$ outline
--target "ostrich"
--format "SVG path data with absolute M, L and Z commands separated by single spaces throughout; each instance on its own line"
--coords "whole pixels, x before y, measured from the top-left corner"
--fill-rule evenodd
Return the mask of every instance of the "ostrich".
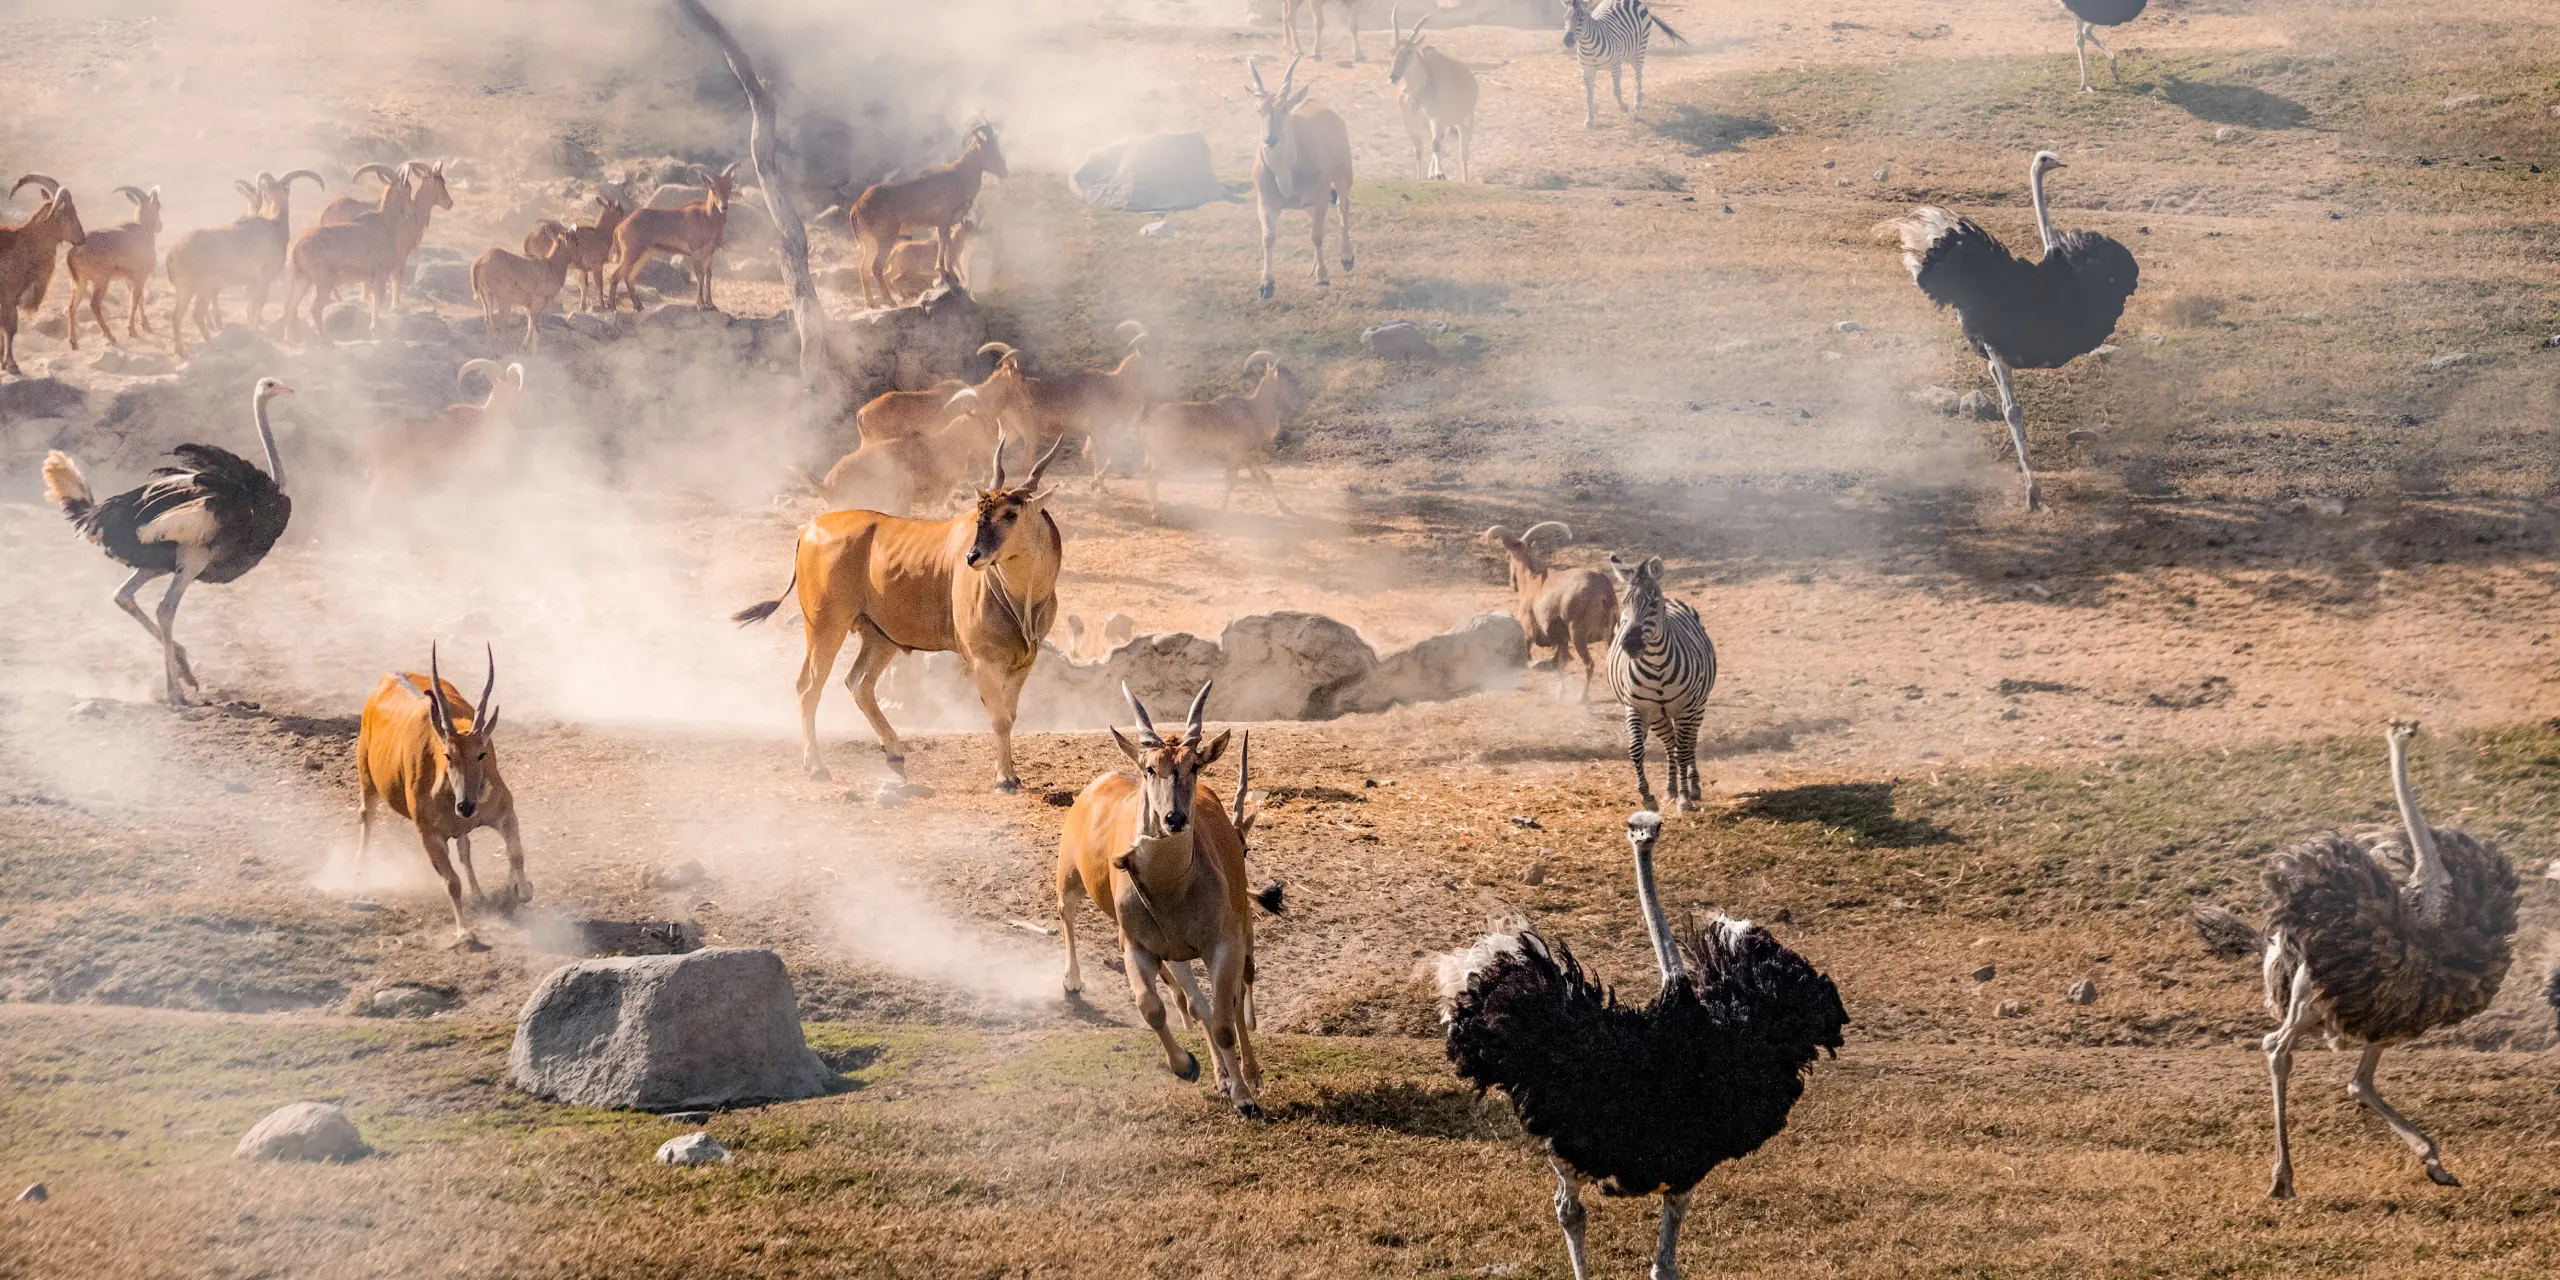
M 2077 33 L 2076 41 L 2082 93 L 2096 92 L 2089 79 L 2086 58 L 2087 47 L 2094 44 L 2107 56 L 2111 81 L 2120 81 L 2117 71 L 2116 55 L 2097 38 L 2094 28 L 2098 26 L 2120 26 L 2137 18 L 2147 6 L 2148 0 L 2061 0 L 2062 4 L 2075 18 Z
M 219 446 L 184 443 L 170 451 L 183 465 L 159 468 L 144 486 L 97 501 L 75 461 L 60 451 L 50 451 L 42 466 L 47 495 L 61 506 L 66 517 L 113 560 L 133 568 L 114 600 L 162 645 L 167 698 L 175 705 L 189 702 L 183 686 L 198 686 L 184 650 L 174 639 L 173 620 L 185 591 L 193 582 L 229 583 L 258 565 L 284 532 L 292 510 L 268 416 L 268 402 L 293 390 L 273 378 L 260 378 L 253 390 L 253 421 L 267 460 L 267 472 Z M 162 576 L 173 577 L 153 619 L 136 603 L 135 594 L 145 583 Z
M 1887 224 L 1898 231 L 1906 265 L 1925 294 L 1939 306 L 1955 306 L 1966 340 L 1987 360 L 2026 482 L 2029 509 L 2042 507 L 2040 490 L 2027 458 L 2023 416 L 2014 394 L 2010 371 L 2019 368 L 2056 368 L 2101 346 L 2110 336 L 2138 282 L 2139 267 L 2123 244 L 2100 234 L 2079 231 L 2055 233 L 2044 193 L 2044 173 L 2066 167 L 2056 154 L 2040 151 L 2031 159 L 2029 182 L 2045 256 L 2033 265 L 2022 261 L 1974 221 L 1933 206 L 1922 206 L 1906 218 Z
M 1575 1280 L 1588 1280 L 1580 1183 L 1598 1180 L 1607 1196 L 1663 1195 L 1664 1205 L 1652 1280 L 1677 1280 L 1677 1236 L 1693 1189 L 1716 1164 L 1748 1155 L 1781 1130 L 1803 1087 L 1801 1072 L 1823 1050 L 1837 1051 L 1848 1019 L 1832 982 L 1753 923 L 1717 916 L 1677 937 L 1660 907 L 1652 873 L 1652 849 L 1662 826 L 1658 813 L 1638 810 L 1627 821 L 1640 904 L 1660 968 L 1661 990 L 1643 1009 L 1620 1006 L 1611 990 L 1588 978 L 1561 941 L 1552 946 L 1525 923 L 1485 937 L 1470 950 L 1439 962 L 1448 1055 L 1459 1073 L 1480 1089 L 1502 1088 L 1530 1134 L 1543 1140 L 1558 1182 L 1553 1202 Z
M 2400 719 L 2387 729 L 2389 765 L 2405 830 L 2368 837 L 2372 848 L 2337 833 L 2323 834 L 2277 854 L 2264 874 L 2273 905 L 2263 961 L 2268 1003 L 2282 1024 L 2264 1039 L 2273 1088 L 2277 1154 L 2269 1196 L 2281 1199 L 2294 1195 L 2287 1130 L 2286 1093 L 2295 1041 L 2314 1030 L 2361 1041 L 2365 1048 L 2348 1090 L 2351 1098 L 2376 1114 L 2418 1155 L 2428 1179 L 2446 1187 L 2460 1184 L 2440 1163 L 2436 1141 L 2385 1102 L 2373 1080 L 2383 1049 L 2468 1018 L 2490 1005 L 2510 965 L 2510 938 L 2517 926 L 2517 875 L 2503 853 L 2458 829 L 2427 826 L 2408 777 L 2407 748 L 2417 723 Z M 2398 884 L 2386 863 L 2406 860 L 2408 881 Z

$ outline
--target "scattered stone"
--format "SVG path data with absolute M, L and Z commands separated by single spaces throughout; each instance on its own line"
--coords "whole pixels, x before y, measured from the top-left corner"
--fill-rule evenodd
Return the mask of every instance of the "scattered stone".
M 2218 126 L 2213 136 L 2216 142 L 2228 142 L 2238 137 L 2240 131 L 2229 125 Z
M 73 706 L 71 714 L 74 718 L 91 719 L 104 718 L 110 711 L 113 705 L 109 700 L 100 698 L 88 698 L 80 701 Z
M 2155 332 L 2147 332 L 2141 335 L 2140 340 L 2147 345 L 2161 345 L 2165 343 L 2165 335 Z
M 2348 502 L 2345 497 L 2336 495 L 2320 495 L 2309 500 L 2308 507 L 2313 513 L 2325 517 L 2335 518 L 2343 516 L 2347 512 Z
M 1865 327 L 1857 321 L 1844 320 L 1835 323 L 1832 330 L 1837 333 L 1848 334 L 1863 332 Z
M 15 1197 L 17 1203 L 44 1203 L 50 1198 L 45 1184 L 38 1182 L 29 1185 Z
M 2084 978 L 2073 984 L 2068 993 L 2068 1001 L 2075 1006 L 2087 1006 L 2095 1003 L 2098 994 L 2096 986 L 2092 980 Z
M 1524 815 L 1515 815 L 1510 818 L 1510 823 L 1515 829 L 1534 830 L 1543 830 L 1542 826 L 1535 817 Z
M 1951 416 L 1957 413 L 1961 399 L 1957 392 L 1941 386 L 1927 386 L 1908 393 L 1909 402 L 1938 414 Z
M 424 262 L 416 270 L 408 291 L 440 303 L 461 304 L 473 301 L 467 263 L 456 262 Z
M 118 346 L 111 347 L 94 358 L 92 368 L 99 372 L 122 376 L 156 376 L 174 372 L 174 362 L 167 354 Z
M 369 1155 L 372 1149 L 361 1139 L 359 1132 L 338 1106 L 324 1103 L 298 1102 L 273 1111 L 246 1133 L 235 1148 L 234 1158 L 270 1161 L 351 1161 Z
M 537 987 L 521 1013 L 509 1063 L 513 1082 L 535 1096 L 576 1105 L 661 1110 L 727 1106 L 756 1101 L 794 1100 L 822 1095 L 830 1072 L 805 1043 L 789 974 L 777 954 L 759 949 L 711 948 L 676 957 L 633 957 L 580 961 L 555 970 Z
M 1139 233 L 1146 238 L 1168 238 L 1177 235 L 1179 231 L 1166 220 L 1161 219 L 1142 225 Z
M 1235 201 L 1243 198 L 1216 177 L 1208 142 L 1202 133 L 1139 134 L 1084 156 L 1070 178 L 1071 190 L 1087 206 L 1162 214 L 1187 210 L 1210 203 Z
M 688 860 L 673 867 L 660 870 L 655 878 L 655 887 L 665 890 L 683 889 L 704 880 L 706 873 L 698 860 Z
M 872 798 L 873 805 L 886 809 L 904 808 L 908 802 L 904 789 L 904 784 L 894 779 L 886 779 L 881 782 Z
M 708 1110 L 681 1110 L 661 1113 L 659 1118 L 667 1122 L 688 1125 L 699 1125 L 707 1122 L 715 1112 Z
M 1400 319 L 1368 328 L 1362 335 L 1363 344 L 1373 356 L 1382 359 L 1410 359 L 1432 364 L 1445 363 L 1447 356 L 1431 343 L 1418 326 L 1408 319 Z
M 2430 371 L 2441 371 L 2473 364 L 2477 358 L 2470 352 L 2452 352 L 2429 359 L 2424 366 Z
M 1535 887 L 1543 884 L 1547 877 L 1547 865 L 1542 861 L 1536 861 L 1531 863 L 1524 869 L 1519 878 L 1522 884 Z
M 2096 348 L 2090 353 L 2095 357 L 2103 361 L 2116 354 L 2120 349 L 2117 345 L 2110 343 L 2105 343 Z
M 1995 1015 L 2001 1018 L 2019 1018 L 2025 1015 L 2027 1008 L 2023 1002 L 2015 1000 L 2003 1000 L 1995 1008 Z
M 900 793 L 908 799 L 925 799 L 935 797 L 938 793 L 937 789 L 926 783 L 908 781 L 900 783 Z
M 1983 421 L 2001 420 L 2002 414 L 1996 397 L 1979 390 L 1973 390 L 1964 393 L 1959 399 L 1957 407 L 1958 416 L 1964 416 Z
M 370 314 L 362 305 L 349 303 L 338 303 L 327 306 L 322 313 L 320 329 L 323 337 L 333 342 L 355 341 L 370 337 Z
M 34 418 L 65 418 L 85 414 L 89 397 L 81 388 L 52 377 L 28 377 L 0 384 L 0 422 Z
M 692 1166 L 731 1162 L 731 1153 L 707 1132 L 696 1131 L 668 1140 L 657 1149 L 656 1158 L 659 1163 Z
M 384 988 L 374 993 L 366 1010 L 372 1017 L 424 1017 L 448 1008 L 457 1002 L 452 989 L 403 984 Z
M 1886 181 L 1889 176 L 1889 170 L 1880 168 L 1874 171 L 1872 177 L 1874 181 L 1881 182 Z
M 1975 982 L 1987 982 L 1993 980 L 1996 976 L 1996 965 L 1986 964 L 1973 971 L 1970 976 Z
M 2443 107 L 2448 110 L 2461 110 L 2479 107 L 2490 104 L 2491 100 L 2488 95 L 2477 93 L 2469 93 L 2452 96 L 2444 100 Z

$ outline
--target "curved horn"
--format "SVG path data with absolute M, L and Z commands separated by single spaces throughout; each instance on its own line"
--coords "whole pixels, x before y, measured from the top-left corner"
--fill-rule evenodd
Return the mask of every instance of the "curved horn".
M 1525 543 L 1533 542 L 1542 532 L 1552 529 L 1560 531 L 1565 541 L 1571 541 L 1574 536 L 1570 527 L 1559 521 L 1544 521 L 1532 526 L 1522 533 L 1519 540 Z
M 977 354 L 982 355 L 995 354 L 999 360 L 1016 357 L 1019 353 L 1013 346 L 1000 342 L 987 342 L 979 348 Z
M 516 390 L 521 391 L 525 385 L 526 373 L 524 365 L 520 363 L 509 363 L 507 371 Z
M 715 174 L 707 166 L 700 164 L 691 164 L 686 167 L 690 173 L 698 175 L 707 187 L 715 181 Z
M 431 649 L 429 693 L 432 711 L 440 733 L 449 735 L 452 727 L 451 709 L 442 692 L 443 687 L 436 644 L 431 641 Z
M 21 189 L 29 185 L 38 185 L 48 198 L 58 196 L 62 185 L 55 179 L 43 174 L 30 172 L 19 177 L 10 189 L 10 195 L 14 196 Z
M 327 190 L 325 179 L 315 171 L 305 168 L 289 171 L 276 180 L 279 186 L 288 189 L 295 178 L 309 178 L 323 192 Z
M 262 199 L 260 192 L 246 180 L 235 180 L 234 187 L 254 205 Z
M 1271 96 L 1260 75 L 1258 65 L 1262 55 L 1257 53 L 1247 55 L 1245 61 L 1252 80 L 1252 91 L 1258 96 L 1266 98 Z
M 1203 716 L 1206 700 L 1214 683 L 1213 679 L 1204 682 L 1189 709 L 1187 719 L 1186 741 L 1195 747 L 1201 741 L 1203 734 Z
M 1404 37 L 1399 18 L 1400 4 L 1391 3 L 1390 15 L 1391 21 L 1391 33 L 1395 44 L 1402 44 Z
M 401 172 L 379 163 L 368 163 L 354 170 L 349 177 L 350 182 L 363 177 L 370 173 L 379 176 L 388 185 L 397 184 L 402 178 Z
M 1146 337 L 1148 333 L 1146 326 L 1141 322 L 1132 319 L 1123 321 L 1115 327 L 1115 335 L 1122 339 L 1124 343 Z
M 457 387 L 474 371 L 481 371 L 489 380 L 493 389 L 498 385 L 502 367 L 497 360 L 485 358 L 474 358 L 464 362 L 457 371 Z
M 1304 55 L 1295 55 L 1292 59 L 1284 74 L 1284 83 L 1280 93 L 1284 97 L 1290 93 L 1294 85 L 1294 74 L 1297 67 L 1304 59 Z
M 488 670 L 482 695 L 475 705 L 475 731 L 482 729 L 488 717 L 495 681 L 494 647 L 484 641 Z
M 1005 479 L 1004 456 L 1006 443 L 1000 434 L 994 449 L 989 490 L 994 491 L 1001 491 L 1006 488 Z
M 1123 686 L 1124 695 L 1134 713 L 1141 732 L 1141 742 L 1150 747 L 1160 747 L 1164 745 L 1163 740 L 1153 725 L 1150 717 L 1142 704 L 1124 681 Z
M 1267 349 L 1259 349 L 1250 354 L 1244 367 L 1245 374 L 1249 376 L 1255 371 L 1257 361 L 1267 361 L 1276 367 L 1280 362 L 1280 357 L 1277 353 Z
M 1244 807 L 1249 793 L 1250 749 L 1250 733 L 1248 729 L 1239 732 L 1239 774 L 1233 803 L 1230 808 L 1230 817 L 1239 823 L 1243 822 Z
M 1484 541 L 1504 542 L 1509 540 L 1504 526 L 1496 525 L 1487 528 L 1478 538 L 1479 542 Z
M 1065 435 L 1062 433 L 1046 452 L 1040 456 L 1020 487 L 1027 489 L 1036 488 L 1045 472 L 1061 451 L 1065 442 Z
M 402 173 L 424 178 L 434 175 L 435 168 L 426 162 L 413 159 L 403 162 L 400 168 Z
M 146 205 L 150 199 L 150 194 L 130 185 L 114 187 L 113 193 L 125 195 L 134 204 L 138 207 Z
M 1407 34 L 1408 38 L 1418 38 L 1423 29 L 1435 14 L 1424 14 Z

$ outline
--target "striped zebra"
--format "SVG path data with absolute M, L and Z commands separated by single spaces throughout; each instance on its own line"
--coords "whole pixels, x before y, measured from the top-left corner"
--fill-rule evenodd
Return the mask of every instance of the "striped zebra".
M 1630 63 L 1634 66 L 1637 108 L 1644 106 L 1644 61 L 1652 30 L 1657 28 L 1676 43 L 1689 43 L 1639 0 L 1564 0 L 1567 22 L 1563 45 L 1576 53 L 1581 67 L 1586 96 L 1586 128 L 1597 128 L 1594 110 L 1595 75 L 1604 65 L 1610 73 L 1613 93 L 1623 114 L 1629 110 L 1621 85 L 1621 66 Z
M 1698 730 L 1717 674 L 1716 652 L 1693 606 L 1664 596 L 1660 579 L 1662 560 L 1657 556 L 1631 568 L 1612 555 L 1609 565 L 1619 584 L 1621 602 L 1605 665 L 1611 693 L 1626 707 L 1629 754 L 1645 809 L 1658 808 L 1645 771 L 1644 754 L 1648 727 L 1663 737 L 1669 761 L 1667 786 L 1681 814 L 1703 798 L 1694 756 Z

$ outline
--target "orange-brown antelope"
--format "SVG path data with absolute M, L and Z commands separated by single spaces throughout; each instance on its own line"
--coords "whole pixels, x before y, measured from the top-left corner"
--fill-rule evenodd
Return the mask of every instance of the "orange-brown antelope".
M 1397 7 L 1391 5 L 1391 28 L 1395 33 L 1395 49 L 1389 83 L 1396 85 L 1407 132 L 1414 145 L 1421 178 L 1446 179 L 1443 150 L 1453 134 L 1459 144 L 1459 180 L 1471 181 L 1471 144 L 1479 92 L 1476 77 L 1460 60 L 1422 42 L 1423 29 L 1433 15 L 1423 15 L 1409 33 L 1400 28 Z
M 137 337 L 150 330 L 143 305 L 144 286 L 157 265 L 156 235 L 163 229 L 162 204 L 158 186 L 147 192 L 128 185 L 113 189 L 134 203 L 134 218 L 115 226 L 91 231 L 64 256 L 72 284 L 64 315 L 70 347 L 78 350 L 78 308 L 85 293 L 93 319 L 111 345 L 118 344 L 104 313 L 104 300 L 110 284 L 121 281 L 129 288 L 128 337 Z
M 936 274 L 957 271 L 959 230 L 973 210 L 984 176 L 1010 177 L 992 125 L 979 120 L 969 132 L 961 154 L 953 163 L 905 177 L 885 180 L 868 187 L 847 209 L 848 228 L 857 245 L 857 260 L 868 259 L 861 273 L 866 306 L 880 306 L 891 299 L 885 270 L 900 239 L 910 231 L 933 231 L 937 239 Z
M 605 269 L 612 259 L 616 229 L 632 210 L 627 202 L 613 194 L 601 194 L 597 197 L 598 213 L 596 221 L 571 228 L 566 235 L 571 251 L 571 265 L 579 274 L 581 286 L 581 309 L 594 309 L 596 295 L 604 292 Z M 527 256 L 534 255 L 533 235 L 529 233 L 526 246 Z
M 57 245 L 80 246 L 87 237 L 71 194 L 47 175 L 31 173 L 20 177 L 10 190 L 11 197 L 24 186 L 37 185 L 47 198 L 23 224 L 0 229 L 0 372 L 22 376 L 14 351 L 20 312 L 35 312 L 42 302 L 54 273 Z
M 858 510 L 835 511 L 815 518 L 800 531 L 792 581 L 805 622 L 806 654 L 798 681 L 806 771 L 812 779 L 828 779 L 817 743 L 816 714 L 824 687 L 846 636 L 857 633 L 861 642 L 845 682 L 876 735 L 891 769 L 904 777 L 903 744 L 877 704 L 876 685 L 884 668 L 903 651 L 957 652 L 973 676 L 996 738 L 999 790 L 1010 794 L 1021 789 L 1010 740 L 1020 693 L 1054 618 L 1063 544 L 1040 483 L 1058 448 L 1041 456 L 1020 485 L 1007 485 L 1001 444 L 996 446 L 991 484 L 979 492 L 973 510 L 943 521 L 911 519 Z M 780 596 L 732 615 L 742 625 L 770 618 L 783 601 Z
M 925 389 L 883 392 L 857 409 L 855 419 L 862 444 L 928 435 L 971 410 L 968 403 L 955 406 L 951 403 L 958 392 L 968 389 L 968 384 L 958 379 L 944 379 Z
M 1184 734 L 1169 743 L 1156 732 L 1142 703 L 1126 690 L 1140 735 L 1135 743 L 1114 727 L 1113 738 L 1138 771 L 1103 773 L 1078 794 L 1061 833 L 1055 885 L 1066 953 L 1065 992 L 1079 997 L 1083 983 L 1075 945 L 1076 894 L 1082 893 L 1121 934 L 1125 972 L 1142 1015 L 1161 1041 L 1169 1070 L 1185 1081 L 1198 1077 L 1198 1059 L 1175 1040 L 1155 985 L 1160 972 L 1168 974 L 1189 1009 L 1203 1012 L 1218 1085 L 1238 1114 L 1257 1118 L 1261 1073 L 1251 1040 L 1250 989 L 1255 975 L 1244 844 L 1259 811 L 1249 808 L 1245 765 L 1240 764 L 1234 820 L 1199 775 L 1222 756 L 1230 737 L 1225 731 L 1204 745 L 1202 718 L 1210 686 L 1205 683 L 1191 705 Z M 1209 978 L 1205 999 L 1189 961 L 1204 962 Z
M 705 191 L 698 201 L 674 209 L 644 208 L 632 212 L 613 229 L 615 263 L 606 285 L 606 306 L 613 309 L 617 290 L 631 299 L 635 311 L 639 307 L 633 280 L 652 251 L 684 257 L 697 283 L 696 306 L 708 310 L 713 308 L 711 281 L 716 253 L 724 244 L 726 219 L 734 187 L 735 162 L 716 173 L 696 164 L 692 170 L 704 179 Z
M 1324 258 L 1324 229 L 1326 209 L 1338 208 L 1342 232 L 1341 268 L 1347 273 L 1353 269 L 1354 255 L 1349 226 L 1353 160 L 1347 125 L 1331 108 L 1304 103 L 1308 89 L 1294 88 L 1294 74 L 1300 59 L 1293 57 L 1278 93 L 1269 92 L 1258 72 L 1259 54 L 1246 59 L 1263 124 L 1253 172 L 1264 260 L 1258 296 L 1268 299 L 1274 292 L 1273 253 L 1281 213 L 1301 209 L 1310 216 L 1316 287 L 1327 288 L 1330 282 Z
M 363 707 L 356 756 L 361 797 L 358 875 L 369 845 L 377 800 L 387 801 L 392 811 L 413 823 L 433 869 L 444 881 L 452 905 L 457 941 L 477 948 L 479 944 L 464 915 L 463 896 L 466 883 L 475 905 L 494 905 L 505 912 L 532 899 L 512 796 L 500 772 L 491 739 L 499 716 L 491 700 L 495 678 L 493 650 L 489 659 L 489 678 L 475 710 L 441 675 L 432 645 L 429 672 L 387 674 Z M 469 833 L 484 827 L 498 831 L 510 864 L 509 884 L 495 901 L 481 893 L 471 859 Z
M 1516 537 L 1499 525 L 1487 529 L 1478 540 L 1506 552 L 1514 615 L 1530 645 L 1554 648 L 1560 700 L 1566 693 L 1565 659 L 1568 647 L 1584 668 L 1583 699 L 1588 702 L 1596 669 L 1591 646 L 1607 644 L 1614 630 L 1618 596 L 1609 575 L 1595 568 L 1556 570 L 1538 544 L 1541 535 L 1553 529 L 1568 541 L 1574 536 L 1568 525 L 1548 520 L 1534 525 Z

